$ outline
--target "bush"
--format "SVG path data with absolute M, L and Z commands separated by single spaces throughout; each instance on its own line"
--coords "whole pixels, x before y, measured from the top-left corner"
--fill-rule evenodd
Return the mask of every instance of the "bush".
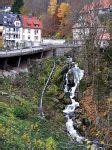
M 7 105 L 5 103 L 1 102 L 0 103 L 0 113 L 2 113 L 6 111 L 7 107 Z
M 56 144 L 55 140 L 51 137 L 47 139 L 46 144 L 46 150 L 56 150 Z
M 20 107 L 16 107 L 14 110 L 14 114 L 15 116 L 20 118 L 21 119 L 27 119 L 29 115 L 29 111 L 25 108 L 18 106 Z

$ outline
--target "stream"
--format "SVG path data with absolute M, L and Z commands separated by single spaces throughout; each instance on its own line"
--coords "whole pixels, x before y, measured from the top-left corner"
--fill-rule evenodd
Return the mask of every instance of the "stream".
M 67 119 L 66 124 L 66 128 L 69 135 L 72 139 L 81 144 L 85 143 L 83 142 L 91 143 L 91 148 L 94 150 L 106 150 L 104 146 L 102 144 L 101 145 L 97 139 L 95 139 L 92 141 L 91 141 L 88 139 L 80 135 L 80 134 L 77 130 L 76 128 L 75 130 L 73 118 L 76 116 L 75 110 L 80 106 L 79 102 L 76 101 L 76 90 L 80 83 L 80 82 L 82 79 L 84 75 L 84 70 L 80 69 L 78 65 L 79 64 L 72 61 L 70 61 L 69 64 L 69 69 L 65 76 L 64 83 L 65 83 L 64 86 L 64 92 L 69 94 L 69 97 L 71 101 L 71 104 L 67 105 L 63 111 L 64 114 L 66 119 Z M 73 81 L 71 82 L 73 82 L 71 85 L 70 80 L 71 75 L 70 77 L 71 74 L 72 75 L 72 79 Z
M 65 76 L 65 82 L 64 91 L 65 93 L 69 93 L 70 101 L 71 99 L 71 104 L 67 105 L 63 111 L 63 114 L 64 112 L 66 119 L 67 117 L 66 127 L 68 132 L 72 139 L 76 139 L 77 142 L 82 143 L 83 143 L 83 142 L 85 138 L 80 135 L 79 134 L 75 128 L 74 127 L 73 121 L 71 116 L 73 116 L 73 113 L 75 117 L 75 113 L 74 113 L 76 108 L 79 107 L 79 102 L 75 101 L 75 93 L 77 88 L 79 84 L 81 79 L 83 78 L 84 74 L 84 70 L 82 70 L 79 68 L 77 63 L 73 62 L 70 64 L 72 65 L 68 71 Z M 74 85 L 75 86 L 70 87 L 69 84 L 69 74 L 72 74 L 73 75 Z

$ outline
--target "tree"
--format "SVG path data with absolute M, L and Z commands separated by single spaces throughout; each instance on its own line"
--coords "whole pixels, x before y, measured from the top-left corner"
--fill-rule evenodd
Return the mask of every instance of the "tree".
M 67 3 L 61 3 L 59 9 L 58 7 L 58 12 L 57 16 L 62 20 L 65 19 L 70 12 L 70 5 Z
M 28 8 L 26 6 L 22 6 L 20 9 L 20 13 L 23 15 L 27 15 L 28 13 Z
M 35 16 L 40 17 L 42 15 L 47 13 L 48 8 L 49 0 L 24 0 L 25 7 L 27 7 L 30 13 L 34 14 Z
M 15 13 L 20 13 L 20 10 L 21 8 L 24 4 L 23 0 L 14 0 L 14 2 L 12 6 L 12 12 Z
M 57 0 L 50 0 L 50 5 L 48 7 L 48 13 L 52 15 L 54 15 L 56 12 L 58 4 L 57 6 Z

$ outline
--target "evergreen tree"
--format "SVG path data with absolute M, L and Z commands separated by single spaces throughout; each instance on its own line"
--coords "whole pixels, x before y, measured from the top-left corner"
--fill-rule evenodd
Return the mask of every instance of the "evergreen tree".
M 20 10 L 21 8 L 24 4 L 23 0 L 14 0 L 14 2 L 12 6 L 12 12 L 15 13 L 20 13 Z

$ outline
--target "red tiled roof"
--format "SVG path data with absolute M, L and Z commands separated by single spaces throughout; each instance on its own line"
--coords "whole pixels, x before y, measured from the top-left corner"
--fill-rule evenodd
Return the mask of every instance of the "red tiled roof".
M 110 34 L 109 33 L 105 33 L 102 35 L 100 35 L 99 39 L 106 40 L 110 40 Z
M 96 2 L 94 2 L 87 4 L 83 7 L 83 11 L 87 11 L 92 10 L 95 8 L 107 8 L 111 6 L 112 4 L 111 0 L 98 0 L 100 1 L 96 0 Z
M 36 17 L 32 16 L 22 16 L 23 23 L 23 27 L 26 28 L 30 27 L 32 29 L 36 28 L 35 27 L 35 25 L 38 25 L 38 28 L 42 29 L 43 28 L 42 24 Z

